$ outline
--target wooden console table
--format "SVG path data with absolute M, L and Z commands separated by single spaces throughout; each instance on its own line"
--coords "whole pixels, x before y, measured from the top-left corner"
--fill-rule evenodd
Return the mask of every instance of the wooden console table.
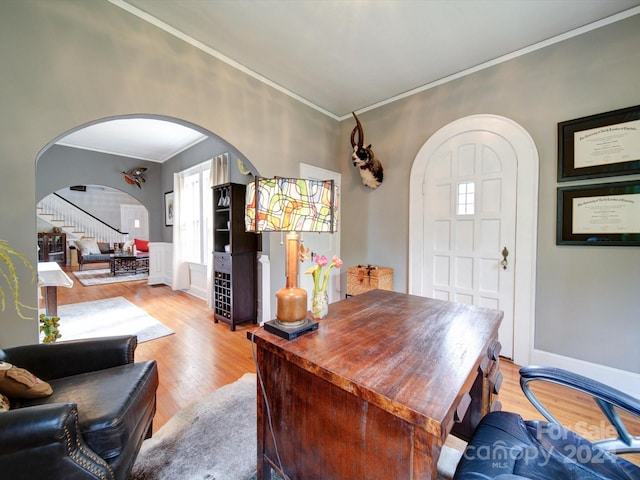
M 293 480 L 332 479 L 336 480 L 379 479 L 435 479 L 441 446 L 458 421 L 463 436 L 469 435 L 482 416 L 490 411 L 498 388 L 497 335 L 503 312 L 381 290 L 374 290 L 330 305 L 328 318 L 319 321 L 319 329 L 289 342 L 260 328 L 254 338 L 259 369 L 264 381 L 276 441 L 284 472 L 280 472 L 261 385 L 258 385 L 258 479 L 271 479 L 271 468 Z
M 38 285 L 44 288 L 45 310 L 46 315 L 51 316 L 57 316 L 57 287 L 73 288 L 73 282 L 60 267 L 57 262 L 38 262 Z

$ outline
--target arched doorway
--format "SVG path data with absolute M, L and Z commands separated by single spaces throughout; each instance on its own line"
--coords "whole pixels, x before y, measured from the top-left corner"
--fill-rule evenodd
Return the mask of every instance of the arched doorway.
M 538 165 L 538 154 L 532 138 L 521 126 L 509 119 L 495 115 L 473 115 L 453 122 L 435 133 L 419 151 L 411 170 L 410 197 L 409 292 L 427 296 L 450 295 L 447 299 L 504 309 L 507 325 L 501 331 L 503 343 L 508 343 L 508 355 L 521 364 L 528 363 L 532 349 L 534 316 Z M 502 289 L 506 283 L 509 298 L 507 302 L 487 292 Z M 459 202 L 462 198 L 472 199 L 469 209 Z M 502 234 L 510 230 L 512 240 Z M 438 204 L 439 212 L 432 210 Z M 487 254 L 487 244 L 491 252 Z
M 126 192 L 136 199 L 148 212 L 149 241 L 172 243 L 172 227 L 165 224 L 164 209 L 165 194 L 173 190 L 173 173 L 213 157 L 219 152 L 230 152 L 233 159 L 241 160 L 243 167 L 256 176 L 257 171 L 251 162 L 232 145 L 210 131 L 180 119 L 164 116 L 146 115 L 126 115 L 101 119 L 84 124 L 61 134 L 42 149 L 36 160 L 36 190 L 37 200 L 63 187 L 74 185 L 100 184 Z M 146 181 L 140 186 L 126 183 L 122 173 L 135 167 L 146 168 L 145 175 Z M 230 180 L 238 182 L 247 180 L 233 161 Z

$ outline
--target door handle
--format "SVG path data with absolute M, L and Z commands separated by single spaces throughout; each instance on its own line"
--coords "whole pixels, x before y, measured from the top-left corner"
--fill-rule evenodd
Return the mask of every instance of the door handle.
M 500 264 L 502 266 L 503 270 L 506 270 L 508 265 L 508 261 L 507 258 L 509 254 L 509 252 L 506 246 L 505 246 L 502 251 L 501 253 L 503 258 Z

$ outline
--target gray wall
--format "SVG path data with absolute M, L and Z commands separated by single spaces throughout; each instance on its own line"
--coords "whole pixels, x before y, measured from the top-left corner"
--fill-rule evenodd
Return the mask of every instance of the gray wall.
M 4 41 L 0 42 L 0 59 L 3 73 L 0 77 L 0 93 L 3 113 L 0 118 L 0 159 L 2 170 L 0 177 L 0 238 L 27 255 L 32 264 L 36 264 L 36 159 L 57 137 L 77 127 L 100 119 L 129 114 L 152 114 L 181 119 L 214 133 L 236 147 L 264 175 L 294 175 L 298 173 L 299 151 L 313 152 L 313 163 L 324 168 L 333 168 L 340 137 L 338 123 L 261 83 L 248 77 L 106 1 L 61 1 L 49 2 L 27 0 L 3 2 L 0 29 Z M 0 346 L 37 342 L 38 322 L 19 319 L 10 304 L 1 314 Z M 151 239 L 163 238 L 163 184 L 158 181 L 155 211 L 146 200 L 137 197 L 149 210 L 149 217 L 159 228 L 151 226 Z M 17 263 L 21 301 L 36 307 L 37 291 L 27 268 Z M 272 277 L 275 290 L 284 285 L 283 259 L 274 258 Z M 101 183 L 93 179 L 79 179 L 71 183 Z
M 163 220 L 163 205 L 158 203 L 160 192 L 161 165 L 157 163 L 58 145 L 52 145 L 43 152 L 38 160 L 36 168 L 36 200 L 38 201 L 50 194 L 66 187 L 77 185 L 97 184 L 111 187 L 129 195 L 146 207 L 149 214 L 149 230 L 150 240 L 158 242 L 161 238 L 161 227 Z M 142 189 L 126 183 L 121 172 L 139 166 L 148 168 L 145 174 L 146 183 Z M 120 222 L 120 213 L 118 209 L 112 224 L 119 228 Z M 88 210 L 93 214 L 100 213 Z
M 527 129 L 536 142 L 540 156 L 540 188 L 535 342 L 538 349 L 640 373 L 638 313 L 640 309 L 639 285 L 640 259 L 637 248 L 607 247 L 560 247 L 555 245 L 556 127 L 558 121 L 640 104 L 640 16 L 628 19 L 359 115 L 368 138 L 385 167 L 385 182 L 376 192 L 364 188 L 349 160 L 352 119 L 339 123 L 226 66 L 199 51 L 106 2 L 28 1 L 4 3 L 0 24 L 3 37 L 12 41 L 0 42 L 0 56 L 5 74 L 0 76 L 3 114 L 0 119 L 0 158 L 3 174 L 0 178 L 0 238 L 23 249 L 35 262 L 35 158 L 48 142 L 77 125 L 114 115 L 149 113 L 183 119 L 219 136 L 247 156 L 262 175 L 297 175 L 299 161 L 342 172 L 342 255 L 347 265 L 370 262 L 395 268 L 395 289 L 406 292 L 407 275 L 409 172 L 417 151 L 435 131 L 455 119 L 477 113 L 492 113 L 509 117 Z M 2 315 L 3 331 L 0 344 L 26 343 L 37 338 L 35 322 L 18 321 L 9 308 Z M 283 285 L 281 249 L 272 248 L 273 289 Z M 22 300 L 33 305 L 36 293 L 25 269 L 20 269 Z M 164 172 L 156 201 L 162 206 L 162 194 L 170 189 Z
M 231 182 L 245 184 L 254 177 L 242 175 L 237 168 L 237 159 L 240 158 L 248 169 L 254 173 L 258 173 L 252 163 L 232 146 L 227 142 L 210 133 L 209 138 L 185 151 L 177 155 L 162 165 L 162 188 L 164 192 L 169 192 L 174 190 L 173 183 L 173 174 L 181 171 L 209 160 L 216 156 L 224 153 L 228 153 L 230 165 L 229 173 Z M 163 232 L 163 241 L 168 242 L 172 242 L 173 226 L 165 226 Z
M 401 292 L 407 289 L 409 176 L 412 164 L 421 146 L 441 127 L 461 117 L 481 113 L 502 115 L 519 123 L 532 135 L 540 155 L 537 259 L 535 349 L 640 373 L 640 294 L 640 249 L 636 247 L 601 247 L 559 246 L 555 244 L 556 226 L 557 150 L 556 131 L 558 122 L 640 104 L 640 15 L 599 29 L 359 115 L 366 138 L 385 167 L 384 185 L 372 192 L 361 185 L 357 171 L 348 165 L 350 156 L 349 134 L 354 124 L 353 120 L 342 122 L 343 219 L 342 254 L 349 264 L 372 263 L 393 267 L 395 271 L 394 287 Z M 638 175 L 616 179 L 630 180 Z

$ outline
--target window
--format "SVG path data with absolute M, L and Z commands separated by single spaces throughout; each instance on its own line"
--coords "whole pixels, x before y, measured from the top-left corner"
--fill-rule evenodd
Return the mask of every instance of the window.
M 180 240 L 184 243 L 185 261 L 198 264 L 206 265 L 212 249 L 212 193 L 210 183 L 210 170 L 211 162 L 208 161 L 181 172 L 183 176 L 183 190 L 180 196 L 180 221 L 183 234 Z
M 474 182 L 463 182 L 458 184 L 457 211 L 457 215 L 474 215 L 475 190 L 475 186 Z

